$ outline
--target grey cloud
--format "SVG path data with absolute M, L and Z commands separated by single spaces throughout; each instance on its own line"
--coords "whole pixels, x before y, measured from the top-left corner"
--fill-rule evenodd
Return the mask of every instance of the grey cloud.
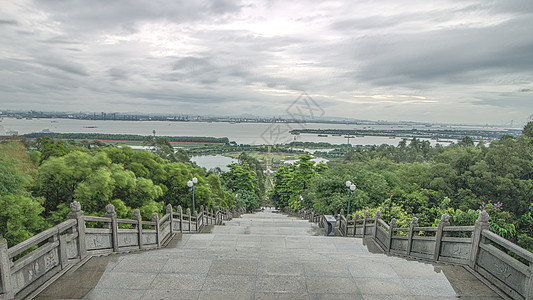
M 19 23 L 17 21 L 13 20 L 8 20 L 0 19 L 0 26 L 5 25 L 19 25 Z
M 476 101 L 472 104 L 479 105 L 486 105 L 504 108 L 515 107 L 521 107 L 526 109 L 533 110 L 533 102 L 529 96 L 522 95 L 518 95 L 513 93 L 484 93 L 476 97 Z
M 435 8 L 419 12 L 416 5 L 382 13 L 378 2 L 362 1 L 371 14 L 359 14 L 353 9 L 362 2 L 345 2 L 343 7 L 333 9 L 324 4 L 319 10 L 309 1 L 269 3 L 223 0 L 177 1 L 105 0 L 85 1 L 35 1 L 30 9 L 42 13 L 36 19 L 27 18 L 32 27 L 24 25 L 22 14 L 3 13 L 0 22 L 5 38 L 0 47 L 0 99 L 18 97 L 21 104 L 29 108 L 37 103 L 53 103 L 54 107 L 93 108 L 99 111 L 101 105 L 131 112 L 130 105 L 166 112 L 179 108 L 200 107 L 230 111 L 241 110 L 254 114 L 276 112 L 294 97 L 286 91 L 308 91 L 331 115 L 335 112 L 355 117 L 366 112 L 404 115 L 405 111 L 415 111 L 414 115 L 426 111 L 398 101 L 390 103 L 372 102 L 371 95 L 427 95 L 436 100 L 435 107 L 454 106 L 457 102 L 462 106 L 521 113 L 532 108 L 529 99 L 533 82 L 533 35 L 532 1 L 470 1 L 468 5 L 445 0 L 435 4 Z M 469 18 L 487 20 L 487 15 L 498 21 L 508 18 L 505 22 L 490 26 L 483 23 L 471 25 Z M 363 106 L 350 105 L 354 95 L 370 95 Z M 271 28 L 279 17 L 291 23 L 287 28 Z M 264 12 L 253 10 L 265 6 L 269 10 Z M 464 19 L 465 25 L 455 22 Z M 456 26 L 446 25 L 452 20 Z
M 475 74 L 484 77 L 483 81 L 499 72 L 529 72 L 533 61 L 533 57 L 529 54 L 533 49 L 533 39 L 525 37 L 530 29 L 519 23 L 509 22 L 499 26 L 493 27 L 466 29 L 451 29 L 438 32 L 429 32 L 422 34 L 379 37 L 361 44 L 353 54 L 353 59 L 360 60 L 364 62 L 359 74 L 360 79 L 369 81 L 379 85 L 401 85 L 413 83 L 420 81 L 449 82 L 447 83 L 471 81 L 475 82 L 480 79 L 463 75 Z
M 136 23 L 140 22 L 157 21 L 165 21 L 177 23 L 192 22 L 215 16 L 238 12 L 241 6 L 232 1 L 216 0 L 188 1 L 186 0 L 159 2 L 161 1 L 120 0 L 116 1 L 98 0 L 87 1 L 81 0 L 74 0 L 72 1 L 35 1 L 34 4 L 43 9 L 59 20 L 67 24 L 71 30 L 80 30 L 80 33 L 93 30 L 120 31 L 129 33 L 136 32 Z
M 129 78 L 128 71 L 124 70 L 125 69 L 112 68 L 107 71 L 108 75 L 113 79 L 111 80 L 125 80 Z
M 75 63 L 58 60 L 52 60 L 48 61 L 40 61 L 39 63 L 45 66 L 47 66 L 75 75 L 86 76 L 90 75 L 88 73 L 83 66 Z

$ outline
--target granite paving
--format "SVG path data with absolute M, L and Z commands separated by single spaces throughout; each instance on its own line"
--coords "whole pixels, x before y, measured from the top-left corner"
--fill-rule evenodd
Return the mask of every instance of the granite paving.
M 292 299 L 500 299 L 500 297 L 465 269 L 458 266 L 425 263 L 386 255 L 372 250 L 373 242 L 367 239 L 322 236 L 324 231 L 312 223 L 266 209 L 261 212 L 245 215 L 227 222 L 222 226 L 215 226 L 210 233 L 180 235 L 166 248 L 129 254 L 112 255 L 92 258 L 76 271 L 68 273 L 38 295 L 37 299 Z

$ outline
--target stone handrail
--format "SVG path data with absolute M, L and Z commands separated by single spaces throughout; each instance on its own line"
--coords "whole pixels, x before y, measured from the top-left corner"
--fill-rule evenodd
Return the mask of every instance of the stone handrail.
M 489 217 L 486 211 L 481 212 L 474 226 L 450 226 L 449 216 L 445 214 L 441 217 L 438 227 L 419 227 L 417 218 L 413 218 L 409 227 L 400 229 L 396 224 L 396 219 L 391 219 L 391 225 L 382 220 L 380 210 L 376 213 L 375 217 L 370 217 L 368 210 L 361 219 L 357 213 L 354 219 L 349 216 L 345 216 L 343 210 L 337 215 L 338 231 L 341 236 L 363 237 L 367 236 L 373 239 L 383 252 L 395 255 L 437 262 L 444 262 L 464 266 L 491 282 L 497 288 L 499 293 L 511 298 L 533 300 L 533 253 L 528 251 L 497 235 L 489 230 Z M 309 211 L 302 210 L 291 214 L 321 225 L 321 219 L 308 219 Z
M 0 299 L 25 298 L 33 293 L 46 283 L 59 277 L 76 264 L 94 255 L 141 250 L 156 249 L 164 245 L 177 233 L 186 233 L 201 232 L 206 225 L 221 225 L 224 220 L 230 220 L 243 214 L 243 210 L 228 210 L 206 211 L 202 205 L 199 212 L 192 213 L 188 208 L 185 214 L 179 205 L 175 213 L 171 205 L 167 205 L 166 214 L 161 218 L 154 212 L 151 221 L 142 221 L 139 209 L 134 211 L 133 219 L 118 219 L 113 205 L 107 205 L 105 217 L 85 216 L 78 202 L 73 202 L 70 207 L 69 220 L 44 231 L 23 242 L 8 249 L 6 240 L 0 237 Z M 87 222 L 94 224 L 96 228 L 87 228 Z

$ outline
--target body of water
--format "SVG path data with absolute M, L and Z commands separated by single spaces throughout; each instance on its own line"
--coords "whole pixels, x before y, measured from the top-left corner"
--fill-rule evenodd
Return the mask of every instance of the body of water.
M 315 134 L 290 135 L 289 130 L 301 128 L 324 129 L 410 129 L 414 128 L 421 129 L 429 129 L 423 125 L 376 125 L 334 124 L 315 123 L 297 124 L 277 123 L 273 124 L 265 123 L 237 123 L 233 124 L 225 122 L 176 122 L 154 121 L 126 121 L 58 119 L 24 119 L 4 118 L 0 123 L 0 136 L 14 130 L 20 134 L 39 132 L 46 130 L 59 133 L 100 133 L 121 134 L 152 135 L 154 129 L 159 136 L 193 136 L 226 137 L 239 144 L 257 145 L 264 144 L 279 144 L 293 141 L 312 142 L 325 142 L 333 144 L 347 144 L 347 139 L 343 136 L 334 136 L 320 137 Z M 379 145 L 384 144 L 397 145 L 402 139 L 377 136 L 357 136 L 349 139 L 349 143 L 353 145 Z M 437 125 L 430 128 L 436 130 L 446 128 Z M 429 140 L 434 146 L 437 142 L 436 140 Z M 449 142 L 438 142 L 443 145 L 449 144 Z M 494 129 L 487 126 L 486 130 Z M 472 129 L 477 127 L 467 127 Z
M 206 168 L 208 170 L 218 167 L 223 171 L 229 171 L 229 169 L 227 165 L 238 162 L 238 160 L 218 154 L 219 155 L 196 156 L 189 158 L 199 166 Z

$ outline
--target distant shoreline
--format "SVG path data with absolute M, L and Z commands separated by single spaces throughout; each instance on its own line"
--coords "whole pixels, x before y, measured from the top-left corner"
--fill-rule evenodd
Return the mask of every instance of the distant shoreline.
M 137 140 L 119 140 L 97 139 L 93 139 L 85 138 L 87 139 L 81 138 L 77 139 L 71 138 L 53 138 L 54 140 L 69 141 L 71 140 L 76 141 L 85 141 L 83 140 L 92 141 L 97 141 L 113 143 L 142 143 L 145 141 Z M 196 145 L 200 145 L 198 144 L 205 145 L 225 145 L 225 143 L 207 142 L 177 142 L 173 141 L 168 143 L 173 144 L 177 144 Z M 36 140 L 37 138 L 24 137 L 27 139 L 32 140 Z

